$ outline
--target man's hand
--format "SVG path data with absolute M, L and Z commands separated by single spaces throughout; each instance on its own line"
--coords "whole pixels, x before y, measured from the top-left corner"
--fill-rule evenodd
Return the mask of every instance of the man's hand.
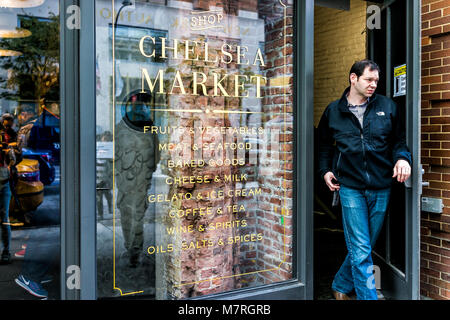
M 411 174 L 411 168 L 409 164 L 406 160 L 398 160 L 394 167 L 393 171 L 393 175 L 392 178 L 393 178 L 397 177 L 397 181 L 401 183 L 405 182 L 410 176 Z
M 341 189 L 339 184 L 336 184 L 332 181 L 336 181 L 337 183 L 337 180 L 334 175 L 332 171 L 328 172 L 324 175 L 324 179 L 326 184 L 332 192 L 333 191 Z

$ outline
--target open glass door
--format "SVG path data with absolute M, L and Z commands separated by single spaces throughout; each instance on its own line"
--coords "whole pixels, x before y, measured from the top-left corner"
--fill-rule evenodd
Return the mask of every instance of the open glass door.
M 384 228 L 378 239 L 373 255 L 374 261 L 374 280 L 380 294 L 389 299 L 417 299 L 419 295 L 419 202 L 421 191 L 421 175 L 419 146 L 420 114 L 419 100 L 420 94 L 420 40 L 420 1 L 338 1 L 316 0 L 314 11 L 314 71 L 310 81 L 314 83 L 314 125 L 317 125 L 324 110 L 330 102 L 340 98 L 348 83 L 348 69 L 355 61 L 367 58 L 374 60 L 381 68 L 380 81 L 376 92 L 389 97 L 397 103 L 403 115 L 407 136 L 407 143 L 413 156 L 412 175 L 407 184 L 393 184 L 390 208 L 385 219 Z M 335 275 L 347 253 L 342 227 L 341 206 L 332 206 L 333 195 L 324 183 L 322 178 L 318 177 L 315 184 L 314 205 L 314 250 L 316 267 L 314 268 L 315 290 L 315 298 L 324 300 L 332 298 L 330 287 Z

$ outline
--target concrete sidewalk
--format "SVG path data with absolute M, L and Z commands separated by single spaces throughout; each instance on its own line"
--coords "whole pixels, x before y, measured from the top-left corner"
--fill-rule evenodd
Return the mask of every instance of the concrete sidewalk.
M 14 253 L 21 250 L 22 245 L 32 240 L 46 239 L 46 236 L 51 233 L 59 235 L 60 225 L 45 225 L 40 227 L 12 227 L 12 232 L 10 248 L 12 263 L 7 265 L 0 265 L 0 300 L 39 300 L 39 298 L 35 297 L 22 288 L 17 285 L 14 280 L 21 272 L 22 263 L 24 259 L 15 258 Z M 43 213 L 55 220 L 60 217 L 60 186 L 59 175 L 52 184 L 44 187 L 44 201 L 37 209 L 34 214 L 38 215 Z M 49 295 L 48 299 L 60 299 L 60 274 L 59 265 L 52 267 L 49 273 L 54 279 L 50 282 L 42 286 L 48 291 Z M 58 243 L 54 254 L 60 257 L 60 248 Z

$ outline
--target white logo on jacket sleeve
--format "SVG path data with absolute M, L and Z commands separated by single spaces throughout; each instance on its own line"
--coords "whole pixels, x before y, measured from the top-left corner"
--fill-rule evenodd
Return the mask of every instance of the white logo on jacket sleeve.
M 379 116 L 385 116 L 385 113 L 382 111 L 375 113 Z

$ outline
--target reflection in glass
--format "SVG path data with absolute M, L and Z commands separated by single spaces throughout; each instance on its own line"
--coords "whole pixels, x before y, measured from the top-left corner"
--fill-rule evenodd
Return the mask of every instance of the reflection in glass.
M 97 158 L 112 163 L 108 173 L 113 204 L 112 210 L 106 211 L 106 198 L 102 199 L 97 225 L 98 297 L 113 297 L 139 295 L 153 299 L 181 299 L 282 282 L 292 278 L 292 244 L 293 236 L 292 211 L 293 162 L 292 83 L 292 22 L 293 2 L 276 0 L 238 1 L 137 1 L 134 7 L 123 7 L 115 25 L 113 13 L 120 10 L 122 2 L 98 1 L 96 26 L 97 72 Z M 112 133 L 112 140 L 106 144 L 100 138 L 107 132 Z M 98 171 L 104 172 L 104 166 L 98 163 Z M 103 192 L 104 188 L 97 186 L 97 192 Z
M 36 7 L 41 5 L 46 1 L 44 0 L 0 0 L 0 7 L 9 8 L 27 8 Z
M 17 28 L 17 23 L 18 19 L 17 14 L 8 12 L 0 12 L 0 38 L 22 38 L 27 37 L 31 35 L 31 33 L 29 30 Z
M 3 146 L 3 151 L 0 160 L 0 171 L 5 170 L 5 165 L 9 165 L 11 174 L 6 180 L 2 178 L 0 194 L 1 198 L 6 201 L 8 210 L 3 211 L 2 222 L 10 227 L 9 251 L 3 240 L 0 291 L 0 299 L 60 299 L 59 269 L 60 237 L 60 205 L 59 152 L 60 148 L 59 121 L 59 6 L 57 1 L 49 2 L 45 10 L 36 8 L 45 1 L 0 1 L 0 9 L 0 109 L 2 116 L 2 122 L 0 128 Z M 13 162 L 8 156 L 13 149 L 18 151 Z

